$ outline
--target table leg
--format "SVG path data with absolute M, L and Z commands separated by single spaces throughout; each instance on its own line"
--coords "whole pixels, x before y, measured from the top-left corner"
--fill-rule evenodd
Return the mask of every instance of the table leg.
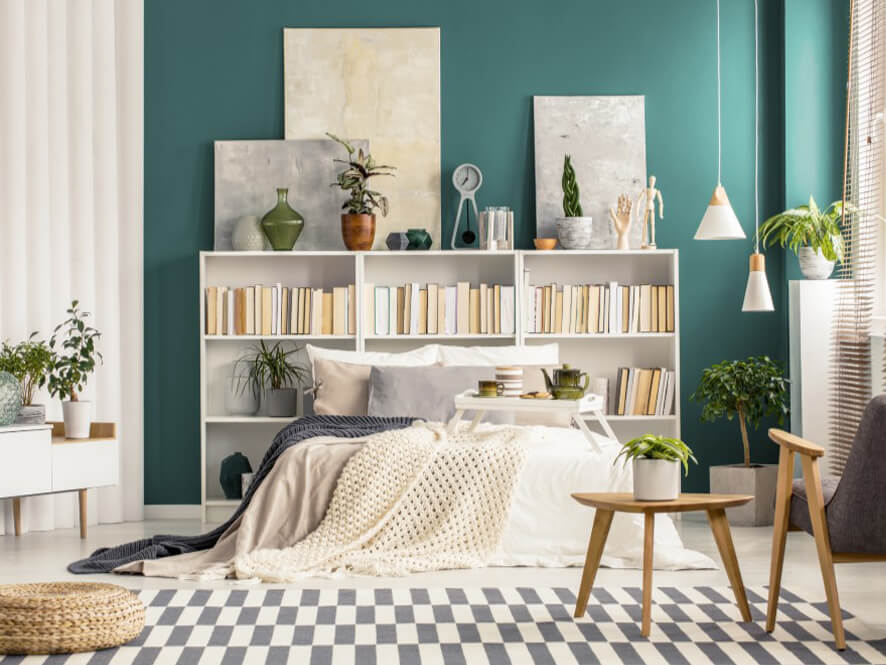
M 707 512 L 711 528 L 738 605 L 743 621 L 748 622 L 752 620 L 744 587 L 731 536 L 727 517 L 723 508 L 709 509 Z
M 486 412 L 479 409 L 475 414 L 475 415 L 468 429 L 469 432 L 473 432 L 476 428 L 482 419 Z
M 449 422 L 447 426 L 447 433 L 451 434 L 455 432 L 458 424 L 461 420 L 465 410 L 457 410 L 452 418 Z
M 596 573 L 598 569 L 613 517 L 613 511 L 597 508 L 595 514 L 594 521 L 589 543 L 574 614 L 576 618 L 584 617 Z
M 21 499 L 17 497 L 12 499 L 13 514 L 14 522 L 14 531 L 16 536 L 20 536 L 22 531 L 21 520 Z
M 78 491 L 79 509 L 79 514 L 80 538 L 84 540 L 87 536 L 87 489 L 81 489 Z
M 582 431 L 594 451 L 600 454 L 601 450 L 596 442 L 589 428 L 580 414 L 577 414 L 572 416 L 573 421 L 581 432 Z
M 641 632 L 644 637 L 648 637 L 651 629 L 651 610 L 652 588 L 653 554 L 655 513 L 649 511 L 644 513 L 644 539 L 643 562 L 642 607 L 642 627 Z

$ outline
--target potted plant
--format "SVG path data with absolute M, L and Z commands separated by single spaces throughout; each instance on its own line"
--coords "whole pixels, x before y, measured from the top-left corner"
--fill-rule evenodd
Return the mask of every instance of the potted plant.
M 102 355 L 96 348 L 96 342 L 101 336 L 100 332 L 86 324 L 85 319 L 91 315 L 79 309 L 79 302 L 75 299 L 67 311 L 68 319 L 56 326 L 49 342 L 53 357 L 48 380 L 50 394 L 61 398 L 66 438 L 89 438 L 92 415 L 92 402 L 79 399 L 90 374 L 94 372 L 96 364 L 103 362 Z M 60 346 L 60 350 L 56 351 L 56 346 Z
M 780 425 L 789 413 L 788 398 L 788 382 L 781 366 L 765 355 L 740 361 L 725 361 L 705 369 L 698 387 L 691 399 L 704 403 L 701 414 L 701 421 L 710 422 L 725 417 L 729 420 L 737 417 L 744 451 L 743 465 L 710 466 L 710 486 L 713 493 L 750 494 L 756 498 L 740 508 L 730 509 L 730 519 L 740 525 L 766 525 L 772 523 L 777 479 L 777 465 L 751 464 L 747 427 L 751 424 L 756 430 L 764 416 L 774 417 Z
M 348 160 L 333 160 L 337 163 L 344 164 L 348 167 L 337 175 L 337 181 L 330 186 L 340 188 L 349 193 L 349 198 L 341 207 L 348 211 L 340 216 L 343 240 L 347 249 L 354 251 L 363 251 L 371 249 L 374 241 L 376 222 L 374 211 L 379 208 L 383 216 L 387 215 L 389 208 L 388 199 L 379 192 L 368 187 L 369 179 L 378 176 L 394 176 L 391 172 L 396 167 L 376 164 L 371 154 L 364 154 L 362 148 L 357 152 L 350 143 L 332 134 L 326 133 L 330 138 L 340 144 L 347 150 Z
M 682 440 L 650 434 L 645 434 L 624 444 L 615 459 L 614 464 L 624 455 L 625 464 L 631 459 L 633 466 L 633 496 L 636 501 L 665 501 L 677 499 L 681 490 L 681 466 L 687 475 L 689 461 L 698 463 L 691 450 Z
M 570 155 L 565 155 L 562 180 L 564 217 L 556 219 L 558 238 L 563 249 L 582 249 L 590 246 L 592 234 L 592 217 L 584 216 L 580 202 L 580 193 Z
M 297 346 L 287 351 L 279 342 L 270 347 L 263 340 L 235 363 L 235 377 L 238 364 L 245 363 L 248 369 L 247 380 L 239 385 L 243 391 L 248 387 L 254 395 L 264 395 L 266 415 L 274 417 L 286 417 L 295 416 L 297 411 L 297 387 L 302 385 L 307 377 L 308 371 L 307 366 L 292 361 L 290 357 L 301 349 Z
M 13 375 L 20 382 L 22 389 L 22 406 L 15 422 L 22 424 L 43 424 L 45 420 L 45 405 L 33 403 L 36 391 L 46 384 L 48 373 L 52 365 L 53 355 L 52 351 L 45 341 L 36 339 L 38 332 L 33 332 L 26 340 L 14 345 L 4 342 L 0 351 L 0 371 L 5 371 Z
M 819 208 L 811 195 L 808 203 L 779 213 L 764 221 L 759 227 L 759 237 L 765 248 L 777 242 L 783 247 L 789 247 L 798 257 L 802 273 L 806 278 L 815 280 L 826 279 L 831 275 L 835 262 L 843 260 L 843 242 L 840 225 L 844 209 L 842 201 L 835 201 L 823 210 Z M 851 211 L 847 203 L 847 212 Z

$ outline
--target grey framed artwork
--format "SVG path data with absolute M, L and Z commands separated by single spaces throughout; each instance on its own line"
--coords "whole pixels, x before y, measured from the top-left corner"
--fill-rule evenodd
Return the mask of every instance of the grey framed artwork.
M 305 218 L 304 228 L 293 250 L 343 250 L 340 216 L 347 194 L 336 187 L 331 187 L 340 166 L 333 162 L 333 158 L 344 159 L 347 155 L 342 146 L 329 139 L 306 140 L 262 140 L 216 141 L 214 146 L 215 166 L 215 220 L 214 249 L 219 250 L 232 250 L 231 239 L 233 228 L 239 218 L 246 215 L 262 216 L 276 205 L 276 187 L 288 187 L 288 203 Z M 352 141 L 355 147 L 369 150 L 369 141 L 361 139 Z
M 431 233 L 434 248 L 440 248 L 441 219 L 440 40 L 440 29 L 435 27 L 419 28 L 284 28 L 284 110 L 286 139 L 320 138 L 329 132 L 345 138 L 362 137 L 370 141 L 375 162 L 396 166 L 394 177 L 379 179 L 371 184 L 388 197 L 391 209 L 387 217 L 377 214 L 374 249 L 384 249 L 385 238 L 391 232 L 423 227 Z
M 608 214 L 609 207 L 615 208 L 619 194 L 627 194 L 634 202 L 645 185 L 646 174 L 645 135 L 645 105 L 643 96 L 535 96 L 533 100 L 537 237 L 557 237 L 556 218 L 563 217 L 562 198 L 562 180 L 564 156 L 569 154 L 575 171 L 584 215 L 593 217 L 593 229 L 590 247 L 596 249 L 615 249 L 617 236 Z M 631 248 L 640 248 L 642 223 L 638 221 L 640 212 L 635 208 L 629 238 Z

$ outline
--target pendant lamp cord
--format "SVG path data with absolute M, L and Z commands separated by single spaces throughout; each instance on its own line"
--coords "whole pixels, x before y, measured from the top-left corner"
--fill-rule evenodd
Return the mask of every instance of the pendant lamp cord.
M 717 180 L 718 188 L 721 184 L 722 141 L 721 118 L 721 75 L 720 52 L 720 0 L 716 0 L 716 60 L 717 82 L 717 117 L 718 151 L 718 178 Z
M 755 132 L 754 153 L 754 177 L 755 211 L 754 253 L 759 253 L 759 162 L 758 156 L 759 150 L 759 40 L 758 0 L 754 0 L 754 25 L 755 29 L 754 38 L 754 51 L 755 59 L 754 63 L 755 101 L 754 109 L 755 113 L 754 134 Z

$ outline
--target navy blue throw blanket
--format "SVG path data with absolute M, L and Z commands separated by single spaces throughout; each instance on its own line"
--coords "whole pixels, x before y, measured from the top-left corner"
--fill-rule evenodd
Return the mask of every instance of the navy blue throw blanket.
M 74 574 L 106 573 L 121 565 L 134 561 L 156 559 L 188 552 L 212 548 L 230 525 L 245 511 L 258 487 L 266 477 L 277 460 L 284 451 L 302 441 L 319 436 L 332 436 L 346 438 L 359 438 L 384 431 L 400 429 L 410 426 L 416 419 L 408 417 L 332 416 L 307 416 L 295 420 L 279 432 L 265 454 L 252 482 L 236 511 L 227 522 L 205 534 L 193 536 L 158 535 L 109 548 L 100 548 L 87 558 L 70 564 L 67 569 Z

